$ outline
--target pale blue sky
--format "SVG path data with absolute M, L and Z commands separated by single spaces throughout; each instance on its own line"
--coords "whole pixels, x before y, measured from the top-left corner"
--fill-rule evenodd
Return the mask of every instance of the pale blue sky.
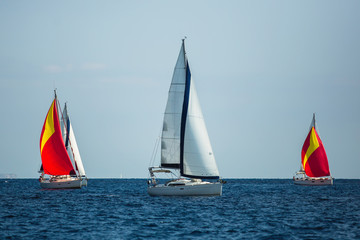
M 0 173 L 13 173 L 20 177 L 38 177 L 37 171 L 40 164 L 39 139 L 44 120 L 53 97 L 53 90 L 56 85 L 61 105 L 66 101 L 88 177 L 147 177 L 147 169 L 155 142 L 160 132 L 171 77 L 183 37 L 187 36 L 186 47 L 192 72 L 219 170 L 223 178 L 291 178 L 300 165 L 300 151 L 311 121 L 312 113 L 316 112 L 321 137 L 328 155 L 330 170 L 334 178 L 360 178 L 360 156 L 360 1 L 127 1 L 22 1 L 2 0 L 0 4 L 0 150 Z

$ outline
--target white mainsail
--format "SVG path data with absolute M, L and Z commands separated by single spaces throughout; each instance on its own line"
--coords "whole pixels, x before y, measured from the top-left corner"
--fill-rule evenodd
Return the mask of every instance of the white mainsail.
M 168 99 L 166 107 L 164 116 L 162 133 L 161 144 L 161 166 L 164 167 L 179 168 L 180 162 L 180 131 L 182 111 L 184 98 L 185 84 L 186 74 L 185 59 L 185 55 L 184 46 L 182 45 L 174 70 L 173 76 L 168 95 Z
M 168 96 L 168 101 L 166 107 L 163 124 L 161 148 L 161 166 L 164 167 L 178 168 L 183 176 L 198 178 L 218 178 L 219 174 L 206 128 L 199 102 L 194 84 L 192 80 L 183 42 L 175 67 L 173 76 Z

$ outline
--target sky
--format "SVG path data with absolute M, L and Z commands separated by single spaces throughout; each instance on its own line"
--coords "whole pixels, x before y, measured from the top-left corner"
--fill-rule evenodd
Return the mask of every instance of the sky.
M 155 143 L 160 134 L 172 74 L 181 45 L 181 39 L 186 36 L 186 50 L 213 150 L 221 177 L 226 178 L 291 178 L 300 167 L 302 145 L 308 133 L 313 113 L 316 113 L 319 132 L 328 157 L 331 174 L 336 178 L 360 178 L 360 26 L 360 1 L 278 1 L 237 0 L 233 1 L 111 1 L 22 1 L 2 0 L 0 6 L 0 174 L 15 174 L 20 178 L 37 178 L 41 162 L 39 144 L 42 127 L 56 87 L 61 106 L 66 102 L 86 172 L 89 178 L 146 178 Z M 158 149 L 155 162 L 161 162 Z

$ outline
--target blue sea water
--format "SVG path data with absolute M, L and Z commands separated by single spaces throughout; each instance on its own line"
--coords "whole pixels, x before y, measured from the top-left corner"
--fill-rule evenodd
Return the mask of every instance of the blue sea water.
M 340 180 L 336 179 L 333 186 L 314 187 L 296 186 L 289 180 L 278 180 L 230 179 L 223 187 L 223 195 L 219 197 L 150 197 L 146 191 L 146 179 L 90 179 L 87 188 L 71 190 L 43 190 L 36 179 L 16 179 L 12 180 L 0 179 L 0 239 L 360 239 L 360 180 Z

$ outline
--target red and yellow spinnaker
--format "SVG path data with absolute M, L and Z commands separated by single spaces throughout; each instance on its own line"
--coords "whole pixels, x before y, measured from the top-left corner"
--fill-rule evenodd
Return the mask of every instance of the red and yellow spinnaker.
M 314 125 L 310 131 L 305 141 L 303 146 L 301 155 L 302 159 L 302 165 L 305 172 L 307 176 L 311 177 L 315 177 L 330 176 L 330 172 L 328 162 L 327 156 L 322 142 L 319 136 L 316 131 Z
M 57 108 L 56 99 L 54 99 L 47 114 L 43 127 L 40 139 L 40 150 L 44 173 L 51 175 L 74 175 L 75 173 L 74 169 L 66 149 L 64 143 L 61 132 Z

